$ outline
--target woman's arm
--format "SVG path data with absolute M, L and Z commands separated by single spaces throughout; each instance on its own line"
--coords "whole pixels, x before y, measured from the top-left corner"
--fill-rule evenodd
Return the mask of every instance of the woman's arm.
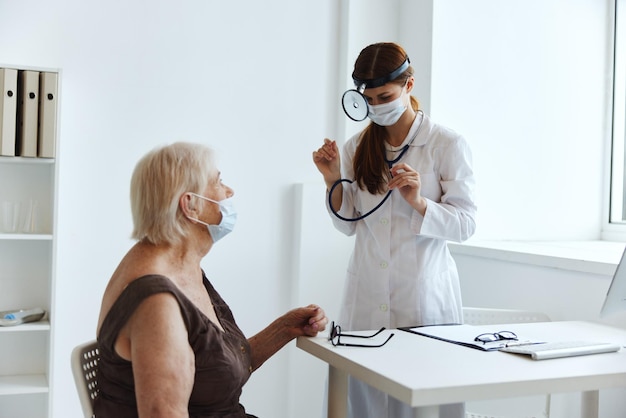
M 319 149 L 313 152 L 313 160 L 316 166 L 322 175 L 328 191 L 330 191 L 333 186 L 341 177 L 341 159 L 339 150 L 335 141 L 325 138 L 324 143 Z M 331 196 L 333 209 L 340 210 L 342 203 L 343 188 L 341 184 L 339 184 L 334 191 L 333 195 Z
M 426 198 L 426 204 L 427 208 L 424 215 L 414 214 L 411 223 L 411 229 L 417 234 L 430 237 L 444 239 L 455 242 L 462 242 L 470 238 L 476 230 L 476 206 L 474 193 L 475 181 L 472 165 L 472 154 L 468 143 L 461 137 L 457 137 L 446 146 L 441 148 L 438 153 L 439 157 L 439 168 L 438 172 L 442 194 L 438 202 Z
M 115 349 L 121 354 L 126 353 L 132 363 L 139 417 L 149 417 L 188 418 L 188 404 L 193 386 L 195 371 L 195 357 L 189 344 L 187 330 L 181 314 L 179 306 L 173 295 L 166 293 L 159 293 L 144 300 L 139 306 L 121 332 Z
M 251 349 L 251 358 L 252 366 L 254 370 L 258 369 L 264 362 L 277 352 L 285 345 L 293 339 L 299 336 L 316 336 L 318 332 L 323 331 L 328 321 L 323 310 L 316 305 L 309 305 L 306 307 L 293 309 L 275 320 L 266 328 L 254 336 L 248 339 Z

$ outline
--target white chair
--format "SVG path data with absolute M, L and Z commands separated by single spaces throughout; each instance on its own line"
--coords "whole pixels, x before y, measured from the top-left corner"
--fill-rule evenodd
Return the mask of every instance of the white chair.
M 100 358 L 96 340 L 93 340 L 82 344 L 74 348 L 71 354 L 71 365 L 73 374 L 81 405 L 85 418 L 91 418 L 95 417 L 93 411 L 93 404 L 99 393 L 97 378 L 98 372 L 98 365 Z
M 551 398 L 549 394 L 545 396 L 535 396 L 484 401 L 472 401 L 466 402 L 466 418 L 549 418 Z M 464 307 L 463 311 L 465 324 L 474 325 L 507 324 L 517 323 L 542 322 L 549 322 L 550 318 L 545 313 L 520 310 Z M 525 411 L 521 413 L 516 411 Z

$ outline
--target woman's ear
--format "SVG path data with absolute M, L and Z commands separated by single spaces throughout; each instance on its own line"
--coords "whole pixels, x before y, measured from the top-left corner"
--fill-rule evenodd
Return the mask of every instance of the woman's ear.
M 415 81 L 414 76 L 410 76 L 407 80 L 406 84 L 407 92 L 408 93 L 410 93 L 412 91 Z
M 194 200 L 195 200 L 194 196 L 189 193 L 185 193 L 180 197 L 179 202 L 179 206 L 181 210 L 186 217 L 195 217 L 196 207 Z

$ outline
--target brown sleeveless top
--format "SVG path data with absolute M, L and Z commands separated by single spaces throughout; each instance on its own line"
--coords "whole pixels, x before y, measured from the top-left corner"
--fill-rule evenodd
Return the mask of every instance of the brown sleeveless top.
M 196 371 L 194 384 L 188 406 L 190 418 L 243 418 L 250 417 L 239 403 L 242 387 L 249 377 L 252 370 L 249 345 L 246 338 L 236 324 L 231 311 L 203 273 L 203 283 L 213 303 L 217 317 L 224 330 L 224 333 L 213 323 L 166 277 L 159 275 L 147 275 L 136 279 L 127 286 L 114 303 L 103 322 L 98 337 L 100 356 L 98 382 L 100 393 L 94 404 L 95 416 L 99 418 L 138 418 L 134 387 L 132 364 L 115 353 L 114 344 L 121 329 L 144 299 L 154 294 L 166 292 L 171 293 L 177 299 L 188 333 L 188 341 L 195 354 Z

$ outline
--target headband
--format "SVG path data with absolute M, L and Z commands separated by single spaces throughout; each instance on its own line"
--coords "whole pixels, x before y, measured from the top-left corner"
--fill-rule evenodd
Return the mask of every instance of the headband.
M 410 60 L 408 56 L 406 56 L 405 61 L 397 68 L 387 75 L 378 78 L 366 80 L 360 79 L 353 77 L 354 84 L 360 90 L 361 87 L 368 88 L 374 88 L 379 87 L 395 79 L 405 71 L 406 71 L 410 64 Z

